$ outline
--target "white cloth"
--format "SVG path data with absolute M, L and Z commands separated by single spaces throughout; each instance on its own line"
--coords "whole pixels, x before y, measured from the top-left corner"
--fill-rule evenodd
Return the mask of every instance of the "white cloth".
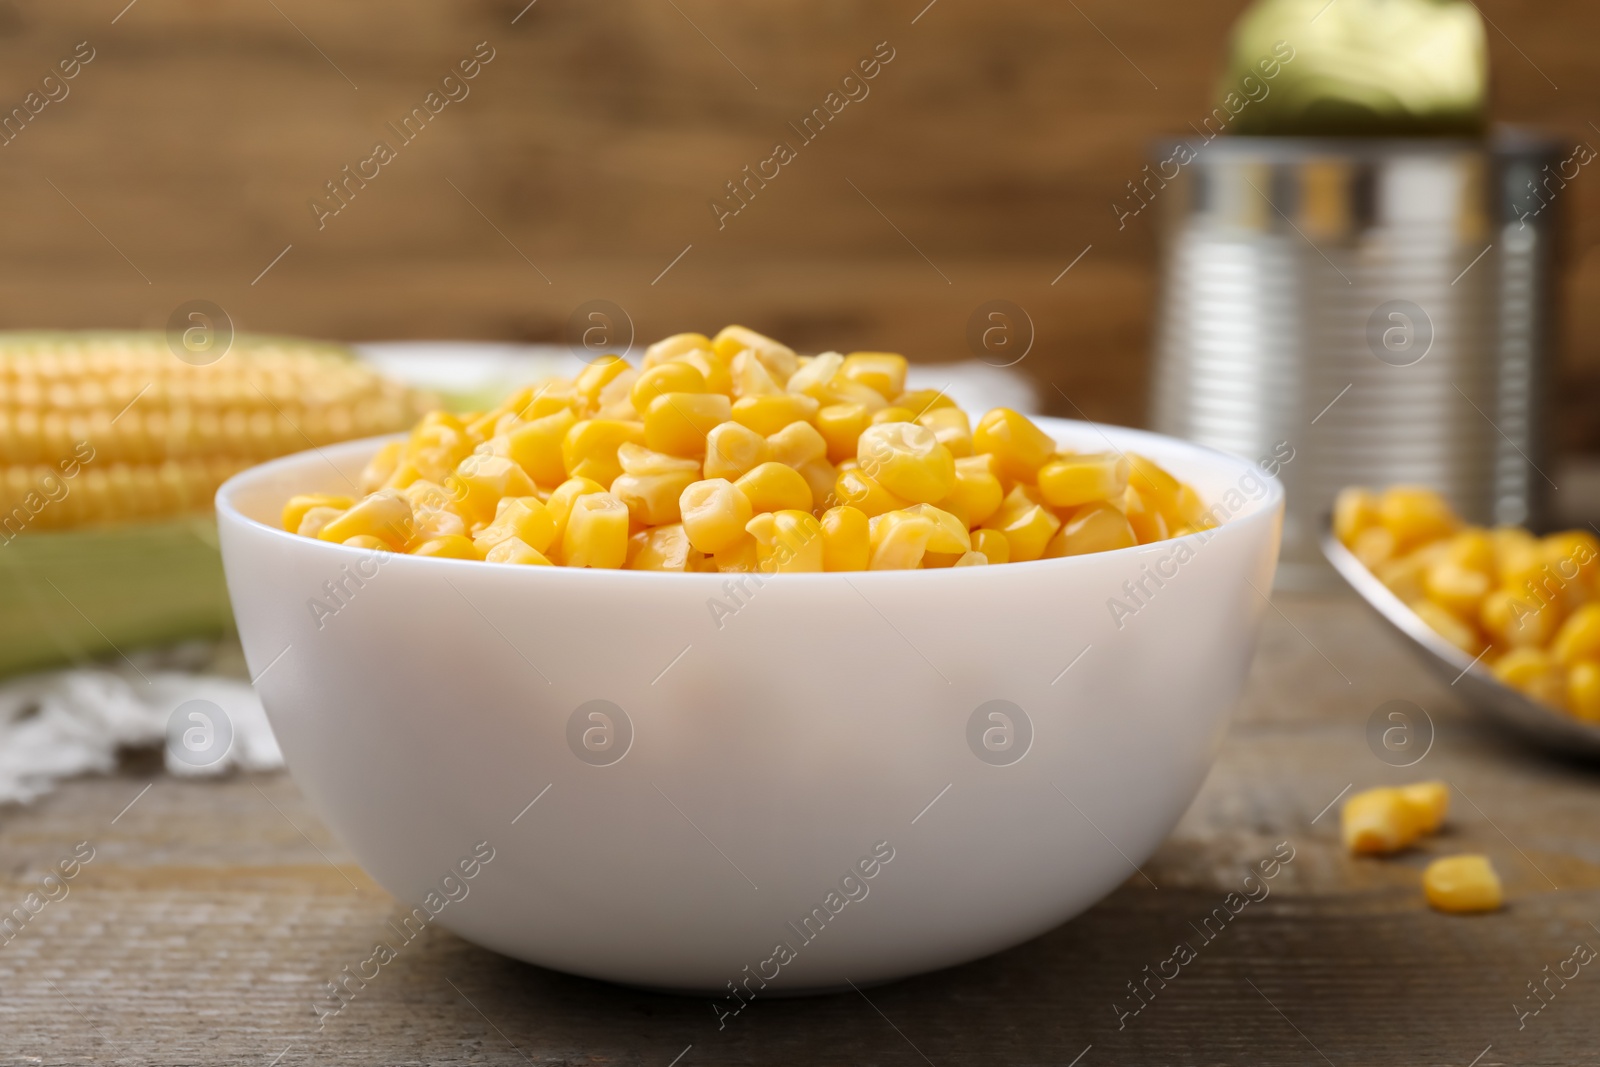
M 0 682 L 0 802 L 28 802 L 50 791 L 59 780 L 87 773 L 106 773 L 115 769 L 121 749 L 164 746 L 173 712 L 188 701 L 203 700 L 220 709 L 232 731 L 232 742 L 224 755 L 205 766 L 194 766 L 166 750 L 165 761 L 168 772 L 188 776 L 220 775 L 236 768 L 257 771 L 281 768 L 284 762 L 259 700 L 248 681 L 217 674 L 159 667 L 153 662 L 146 666 L 78 667 L 19 676 Z M 137 659 L 183 659 L 170 654 Z M 202 646 L 179 646 L 192 655 Z

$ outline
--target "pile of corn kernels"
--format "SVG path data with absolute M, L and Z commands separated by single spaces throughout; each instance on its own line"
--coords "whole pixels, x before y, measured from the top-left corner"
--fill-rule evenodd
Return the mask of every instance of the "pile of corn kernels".
M 1423 488 L 1400 486 L 1378 493 L 1362 488 L 1348 488 L 1337 497 L 1334 516 L 1335 535 L 1354 555 L 1436 632 L 1470 656 L 1480 656 L 1500 680 L 1533 698 L 1587 721 L 1600 721 L 1600 540 L 1587 531 L 1565 531 L 1540 538 L 1515 526 L 1487 529 L 1463 524 L 1439 494 Z
M 1147 458 L 1119 453 L 1064 453 L 1048 434 L 1014 410 L 992 409 L 976 423 L 938 391 L 906 391 L 906 358 L 886 353 L 802 355 L 749 329 L 732 325 L 713 337 L 681 333 L 649 346 L 638 368 L 613 355 L 594 362 L 573 380 L 553 379 L 522 389 L 493 410 L 467 415 L 429 413 L 408 437 L 382 447 L 363 474 L 360 499 L 319 494 L 296 496 L 285 506 L 283 526 L 299 534 L 370 549 L 501 563 L 672 571 L 818 572 L 1001 564 L 1126 548 L 1211 526 L 1200 496 Z

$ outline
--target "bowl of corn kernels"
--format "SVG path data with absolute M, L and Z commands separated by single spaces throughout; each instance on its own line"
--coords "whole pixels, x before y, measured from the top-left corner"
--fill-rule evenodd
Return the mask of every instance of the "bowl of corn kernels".
M 1394 486 L 1379 492 L 1360 487 L 1345 488 L 1336 498 L 1326 550 L 1332 562 L 1382 614 L 1415 640 L 1444 677 L 1473 698 L 1472 703 L 1527 734 L 1569 752 L 1600 754 L 1600 539 L 1587 530 L 1570 530 L 1539 536 L 1519 527 L 1484 528 L 1464 522 L 1437 491 L 1418 486 Z
M 428 415 L 409 434 L 337 445 L 266 463 L 234 477 L 217 494 L 221 546 L 240 634 L 262 698 L 296 781 L 363 865 L 417 916 L 510 956 L 568 972 L 654 988 L 711 992 L 724 1019 L 759 991 L 805 992 L 886 980 L 970 960 L 1031 938 L 1078 913 L 1137 872 L 1188 805 L 1208 771 L 1248 668 L 1278 552 L 1283 490 L 1257 463 L 1145 432 L 991 411 L 974 418 L 937 393 L 906 390 L 904 357 L 882 353 L 800 355 L 767 337 L 733 326 L 713 336 L 679 334 L 650 347 L 637 365 L 606 357 L 569 380 L 539 381 L 488 412 Z

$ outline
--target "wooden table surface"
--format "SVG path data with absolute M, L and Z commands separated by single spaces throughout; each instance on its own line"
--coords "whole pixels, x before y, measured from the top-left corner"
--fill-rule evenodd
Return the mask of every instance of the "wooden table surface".
M 284 775 L 244 776 L 221 782 L 178 781 L 135 764 L 117 776 L 73 781 L 31 808 L 0 812 L 0 907 L 14 907 L 81 841 L 95 850 L 64 898 L 48 903 L 0 952 L 0 1064 L 641 1064 L 1052 1064 L 1091 1067 L 1112 1063 L 1567 1064 L 1596 1061 L 1600 975 L 1569 962 L 1578 944 L 1600 945 L 1600 825 L 1594 819 L 1598 772 L 1525 751 L 1476 721 L 1397 647 L 1360 604 L 1341 596 L 1279 595 L 1223 755 L 1190 811 L 1145 869 L 1086 914 L 1021 947 L 966 966 L 854 994 L 756 1002 L 721 1031 L 705 999 L 656 995 L 545 971 L 481 950 L 440 929 L 427 930 L 319 1032 L 312 997 L 346 963 L 364 958 L 399 906 L 356 867 Z M 1425 777 L 1446 778 L 1455 788 L 1448 831 L 1417 852 L 1389 861 L 1348 858 L 1338 847 L 1335 799 L 1344 789 Z M 1419 873 L 1431 853 L 1487 851 L 1507 883 L 1508 908 L 1490 917 L 1433 914 L 1421 900 Z M 1373 710 L 1396 698 L 1421 704 L 1437 727 L 1432 750 L 1414 769 L 1397 771 L 1376 757 L 1365 736 Z M 1295 854 L 1265 896 L 1208 939 L 1195 927 L 1242 884 L 1245 868 L 1287 841 Z M 1196 956 L 1135 1014 L 1128 986 L 1170 956 L 1184 938 Z

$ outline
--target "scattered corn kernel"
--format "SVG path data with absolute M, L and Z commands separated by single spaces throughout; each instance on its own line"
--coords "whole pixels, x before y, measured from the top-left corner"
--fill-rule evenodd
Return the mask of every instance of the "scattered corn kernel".
M 1075 507 L 1094 502 L 1115 499 L 1127 490 L 1131 466 L 1127 458 L 1116 453 L 1065 455 L 1051 460 L 1040 469 L 1038 475 L 1039 490 L 1046 502 L 1055 507 Z
M 1422 834 L 1422 823 L 1418 808 L 1407 801 L 1400 789 L 1383 787 L 1352 794 L 1346 801 L 1341 812 L 1341 834 L 1345 848 L 1354 853 L 1393 853 L 1410 846 Z
M 1500 880 L 1487 857 L 1480 854 L 1466 854 L 1435 859 L 1424 871 L 1423 880 L 1424 893 L 1429 904 L 1437 910 L 1452 913 L 1472 913 L 1498 910 L 1503 905 L 1503 892 Z

